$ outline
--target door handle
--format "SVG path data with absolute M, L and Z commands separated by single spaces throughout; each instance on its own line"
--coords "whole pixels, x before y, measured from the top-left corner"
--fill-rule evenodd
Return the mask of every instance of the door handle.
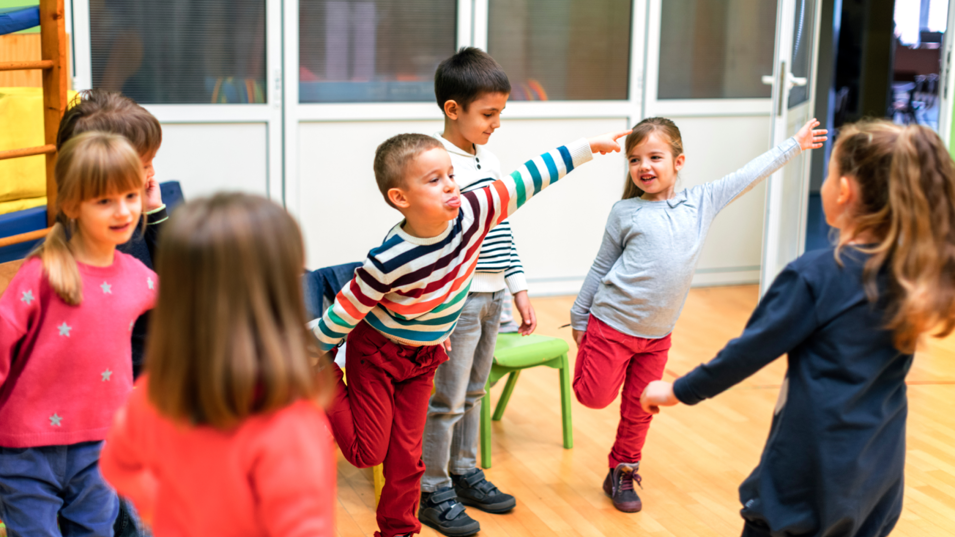
M 790 72 L 788 76 L 789 80 L 790 88 L 797 86 L 806 86 L 809 80 L 805 77 L 795 77 Z
M 775 78 L 771 75 L 763 75 L 761 78 L 762 84 L 771 86 L 774 82 Z

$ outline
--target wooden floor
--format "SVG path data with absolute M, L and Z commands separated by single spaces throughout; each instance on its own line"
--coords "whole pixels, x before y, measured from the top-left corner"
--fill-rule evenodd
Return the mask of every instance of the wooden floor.
M 655 420 L 647 441 L 642 466 L 644 511 L 634 515 L 616 511 L 600 489 L 607 470 L 607 453 L 613 441 L 619 409 L 616 403 L 605 410 L 590 410 L 573 401 L 574 450 L 562 449 L 558 379 L 556 370 L 540 368 L 524 371 L 503 419 L 493 426 L 493 466 L 486 475 L 503 490 L 517 497 L 517 508 L 507 515 L 490 515 L 470 508 L 468 512 L 482 524 L 481 537 L 640 535 L 695 537 L 739 535 L 741 527 L 737 487 L 757 463 L 768 432 L 772 412 L 784 372 L 781 359 L 723 395 L 694 407 L 679 406 L 667 409 Z M 893 536 L 955 536 L 955 371 L 955 336 L 933 341 L 917 357 L 909 379 L 909 411 L 905 509 Z M 693 289 L 675 331 L 666 377 L 671 380 L 713 356 L 727 341 L 739 335 L 758 299 L 756 286 Z M 337 523 L 339 536 L 371 536 L 376 527 L 370 470 L 357 470 L 339 457 Z M 556 329 L 568 322 L 573 296 L 533 300 L 539 317 L 538 333 L 566 338 L 575 352 L 569 329 Z M 440 535 L 425 526 L 422 536 Z M 502 382 L 491 391 L 496 401 Z

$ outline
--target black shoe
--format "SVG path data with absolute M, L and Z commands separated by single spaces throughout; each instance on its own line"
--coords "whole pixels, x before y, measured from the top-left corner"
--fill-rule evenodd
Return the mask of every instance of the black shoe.
M 489 513 L 498 514 L 508 512 L 516 506 L 516 501 L 513 496 L 501 492 L 491 483 L 487 481 L 482 469 L 475 469 L 464 475 L 451 475 L 455 491 L 460 502 L 466 505 L 475 507 Z
M 472 535 L 480 531 L 480 524 L 468 516 L 463 505 L 458 502 L 454 489 L 447 487 L 431 493 L 423 492 L 418 515 L 419 520 L 426 525 L 449 537 L 462 537 Z
M 642 509 L 642 502 L 634 488 L 634 482 L 642 488 L 640 475 L 638 474 L 639 462 L 635 464 L 618 464 L 616 468 L 610 470 L 603 484 L 604 492 L 612 499 L 614 507 L 623 512 L 631 513 L 638 512 Z

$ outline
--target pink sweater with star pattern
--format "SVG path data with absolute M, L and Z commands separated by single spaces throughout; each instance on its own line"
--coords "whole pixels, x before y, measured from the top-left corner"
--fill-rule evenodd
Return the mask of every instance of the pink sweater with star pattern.
M 100 267 L 78 264 L 83 286 L 83 302 L 78 306 L 67 305 L 50 287 L 39 259 L 33 258 L 25 262 L 0 298 L 0 446 L 12 448 L 64 445 L 105 439 L 114 414 L 124 403 L 132 388 L 132 375 L 130 333 L 135 319 L 153 307 L 158 287 L 156 275 L 135 258 L 116 251 L 112 266 Z

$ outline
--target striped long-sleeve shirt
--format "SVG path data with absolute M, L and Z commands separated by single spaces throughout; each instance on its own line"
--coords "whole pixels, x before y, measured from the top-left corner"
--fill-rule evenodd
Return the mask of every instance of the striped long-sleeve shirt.
M 441 235 L 429 238 L 412 237 L 396 225 L 386 237 L 382 245 L 371 250 L 354 277 L 339 293 L 333 303 L 312 328 L 323 350 L 330 350 L 363 320 L 390 339 L 411 346 L 438 345 L 451 333 L 463 307 L 478 260 L 480 247 L 488 232 L 534 196 L 592 157 L 588 141 L 582 139 L 529 160 L 516 171 L 480 189 L 464 193 L 458 216 Z
M 504 220 L 488 233 L 482 245 L 470 292 L 496 292 L 508 288 L 512 295 L 528 289 L 523 267 L 520 260 L 509 220 Z M 473 154 L 461 149 L 438 133 L 434 137 L 442 142 L 450 157 L 453 165 L 455 182 L 460 186 L 463 193 L 485 187 L 502 177 L 500 162 L 485 146 L 475 145 Z

